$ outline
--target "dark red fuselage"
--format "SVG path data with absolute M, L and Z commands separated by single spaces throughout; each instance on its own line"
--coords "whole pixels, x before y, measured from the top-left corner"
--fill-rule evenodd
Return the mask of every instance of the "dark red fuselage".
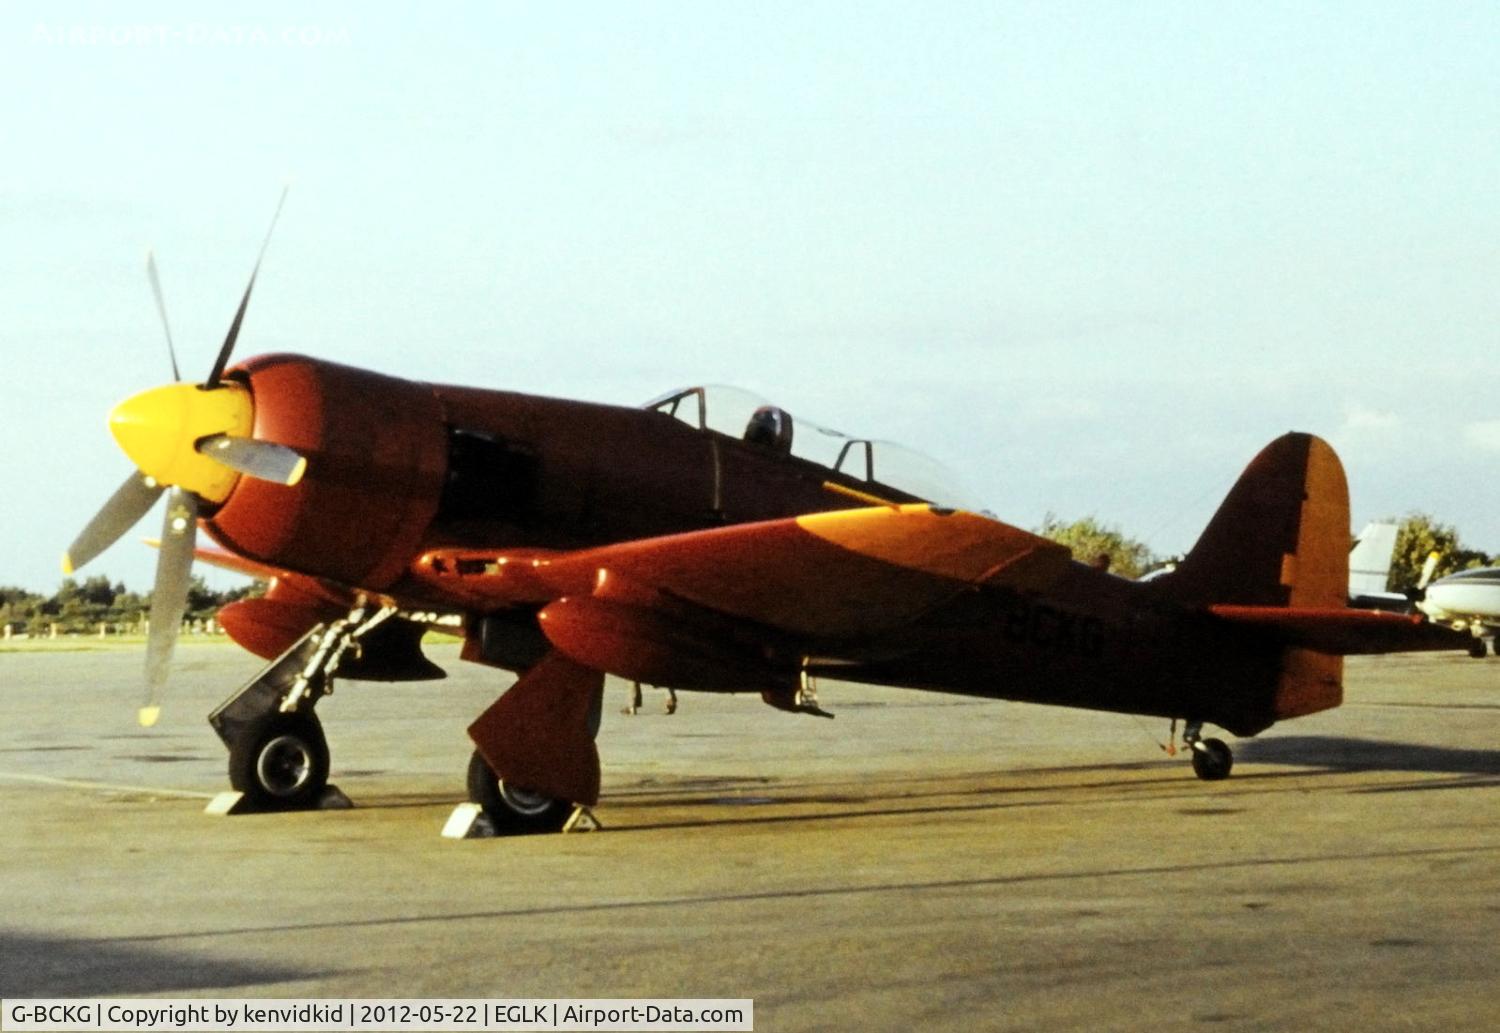
M 872 485 L 791 455 L 770 454 L 726 435 L 694 428 L 659 412 L 489 390 L 426 384 L 306 357 L 280 354 L 252 358 L 231 372 L 248 383 L 255 400 L 255 437 L 288 445 L 308 458 L 308 473 L 295 488 L 244 478 L 204 525 L 221 544 L 258 562 L 373 591 L 426 592 L 424 585 L 401 582 L 414 557 L 431 548 L 575 548 L 851 506 L 851 501 L 824 488 L 828 480 L 870 491 Z M 912 497 L 886 485 L 874 485 L 883 497 L 905 502 Z
M 255 396 L 255 437 L 289 446 L 308 459 L 306 477 L 293 488 L 244 477 L 204 525 L 222 545 L 256 562 L 317 580 L 326 598 L 274 598 L 225 621 L 265 652 L 334 611 L 341 593 L 375 592 L 408 607 L 463 613 L 469 638 L 465 656 L 525 671 L 553 648 L 583 667 L 667 685 L 784 697 L 802 672 L 888 684 L 1213 722 L 1250 735 L 1279 719 L 1336 705 L 1341 697 L 1339 652 L 1385 650 L 1385 639 L 1323 648 L 1311 613 L 1321 607 L 1337 625 L 1346 581 L 1347 487 L 1333 451 L 1309 435 L 1287 435 L 1257 457 L 1179 573 L 1139 584 L 1075 563 L 1050 568 L 1045 580 L 998 572 L 963 580 L 940 574 L 946 543 L 893 562 L 877 543 L 832 544 L 810 538 L 792 517 L 860 506 L 838 488 L 899 504 L 913 499 L 894 488 L 654 411 L 420 383 L 296 355 L 249 359 L 234 371 Z M 807 600 L 844 599 L 855 621 L 823 627 L 798 620 Z M 1268 624 L 1260 613 L 1215 614 L 1218 604 L 1300 608 L 1299 624 Z M 716 589 L 697 576 L 724 564 L 735 569 Z M 900 598 L 932 599 L 895 622 Z M 907 586 L 881 605 L 874 585 Z M 1443 648 L 1392 637 L 1390 648 Z M 742 537 L 711 532 L 754 524 Z

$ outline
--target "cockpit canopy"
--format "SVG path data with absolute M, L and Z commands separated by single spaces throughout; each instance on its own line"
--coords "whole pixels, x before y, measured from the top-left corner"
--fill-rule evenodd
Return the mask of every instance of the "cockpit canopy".
M 931 503 L 954 508 L 974 509 L 976 503 L 948 468 L 924 454 L 892 442 L 852 437 L 798 418 L 747 390 L 719 385 L 708 385 L 675 390 L 645 404 L 644 408 L 662 413 L 698 430 L 711 431 L 805 460 L 870 484 L 873 495 L 883 485 Z

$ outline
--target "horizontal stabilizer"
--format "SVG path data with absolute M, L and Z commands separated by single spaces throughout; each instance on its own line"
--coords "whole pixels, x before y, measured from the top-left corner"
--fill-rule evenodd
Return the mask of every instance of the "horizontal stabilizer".
M 1339 608 L 1315 608 L 1214 605 L 1207 608 L 1215 617 L 1241 626 L 1261 629 L 1278 638 L 1286 645 L 1301 647 L 1332 655 L 1356 655 L 1429 650 L 1468 649 L 1469 636 L 1429 623 L 1419 616 Z

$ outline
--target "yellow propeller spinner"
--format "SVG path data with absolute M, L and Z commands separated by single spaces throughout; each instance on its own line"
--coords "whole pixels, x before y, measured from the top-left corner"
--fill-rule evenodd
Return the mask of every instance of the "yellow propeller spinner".
M 196 450 L 196 443 L 213 435 L 249 437 L 253 424 L 252 396 L 244 386 L 230 382 L 206 389 L 191 383 L 179 382 L 141 392 L 116 405 L 109 417 L 110 430 L 123 451 L 142 473 L 160 484 L 181 487 L 210 502 L 221 502 L 229 495 L 240 473 Z

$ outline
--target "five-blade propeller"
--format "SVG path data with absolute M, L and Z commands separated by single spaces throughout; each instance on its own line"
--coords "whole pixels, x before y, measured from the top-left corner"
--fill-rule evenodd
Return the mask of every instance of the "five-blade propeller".
M 253 424 L 250 394 L 242 385 L 222 381 L 241 328 L 254 283 L 287 194 L 284 188 L 248 283 L 210 373 L 201 386 L 182 384 L 154 256 L 148 252 L 147 272 L 168 345 L 174 383 L 127 399 L 111 414 L 111 430 L 137 468 L 87 524 L 63 557 L 64 572 L 70 574 L 99 555 L 128 531 L 164 493 L 168 496 L 151 604 L 147 648 L 145 697 L 138 714 L 142 726 L 156 723 L 178 633 L 187 606 L 199 514 L 205 502 L 215 504 L 226 499 L 238 475 L 294 486 L 306 470 L 306 459 L 290 447 L 249 437 Z

